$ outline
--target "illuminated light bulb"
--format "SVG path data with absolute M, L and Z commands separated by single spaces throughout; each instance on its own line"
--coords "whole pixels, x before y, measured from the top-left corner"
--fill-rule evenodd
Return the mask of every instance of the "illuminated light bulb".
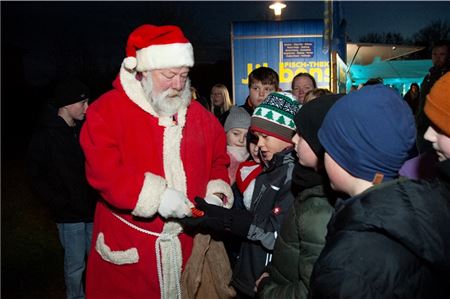
M 275 15 L 277 16 L 281 15 L 282 8 L 283 10 L 286 6 L 285 4 L 278 2 L 275 3 L 269 6 L 269 8 L 274 10 Z

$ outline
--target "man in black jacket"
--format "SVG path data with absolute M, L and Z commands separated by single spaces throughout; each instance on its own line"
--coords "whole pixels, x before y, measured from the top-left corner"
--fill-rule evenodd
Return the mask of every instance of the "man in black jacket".
M 437 41 L 432 48 L 432 60 L 433 66 L 430 68 L 421 85 L 419 104 L 416 114 L 417 136 L 417 148 L 420 154 L 432 149 L 430 142 L 424 139 L 424 134 L 430 125 L 430 121 L 424 111 L 424 107 L 427 100 L 427 96 L 435 83 L 445 74 L 450 70 L 450 46 L 448 41 Z
M 88 184 L 85 176 L 84 157 L 79 141 L 79 133 L 82 121 L 88 105 L 89 90 L 84 84 L 76 80 L 70 80 L 59 83 L 54 92 L 52 104 L 48 105 L 43 124 L 33 136 L 29 148 L 28 165 L 27 165 L 33 187 L 38 195 L 45 201 L 58 228 L 60 241 L 64 249 L 64 272 L 67 298 L 84 298 L 84 294 L 82 278 L 85 267 L 85 261 L 90 247 L 92 232 L 92 225 L 95 206 L 96 193 Z

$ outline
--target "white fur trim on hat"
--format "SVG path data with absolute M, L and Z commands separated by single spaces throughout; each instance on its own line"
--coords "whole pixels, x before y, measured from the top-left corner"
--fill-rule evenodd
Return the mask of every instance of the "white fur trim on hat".
M 157 45 L 153 45 L 136 51 L 136 58 L 137 62 L 136 71 L 144 71 L 156 69 L 160 69 L 178 67 L 192 67 L 194 64 L 194 57 L 193 48 L 190 43 L 171 43 L 173 44 Z
M 233 206 L 234 199 L 232 190 L 229 184 L 224 181 L 220 179 L 215 179 L 217 180 L 212 180 L 208 182 L 206 196 L 211 195 L 215 193 L 220 193 L 224 194 L 227 198 L 227 201 L 223 203 L 225 204 L 223 206 L 226 208 L 231 208 L 232 204 Z
M 126 57 L 123 62 L 126 69 L 131 70 L 135 69 L 137 65 L 137 61 L 135 57 L 129 56 L 131 57 Z
M 166 180 L 160 176 L 155 175 L 149 172 L 148 171 L 145 175 L 143 186 L 139 195 L 137 203 L 132 213 L 133 215 L 143 217 L 150 217 L 154 215 L 157 211 L 160 203 L 160 197 L 161 195 L 167 187 Z

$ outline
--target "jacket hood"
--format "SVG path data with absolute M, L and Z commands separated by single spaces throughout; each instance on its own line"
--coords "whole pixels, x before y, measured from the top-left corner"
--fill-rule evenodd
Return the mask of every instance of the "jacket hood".
M 448 188 L 443 191 L 443 182 L 433 181 L 429 182 L 404 180 L 400 181 L 395 180 L 377 188 L 369 190 L 350 200 L 352 203 L 342 210 L 335 224 L 335 228 L 357 231 L 372 231 L 385 235 L 392 240 L 401 244 L 416 255 L 422 259 L 434 269 L 449 275 L 450 269 L 450 203 L 448 195 Z
M 42 111 L 38 126 L 40 128 L 64 128 L 71 129 L 64 120 L 63 118 L 58 115 L 58 109 L 51 105 L 52 104 L 47 104 Z M 82 122 L 75 120 L 75 121 L 78 127 L 81 123 Z

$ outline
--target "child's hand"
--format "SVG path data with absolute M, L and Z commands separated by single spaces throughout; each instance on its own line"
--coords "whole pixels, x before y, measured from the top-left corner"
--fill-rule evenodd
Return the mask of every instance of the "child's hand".
M 229 231 L 238 236 L 246 237 L 253 217 L 247 210 L 233 210 L 207 203 L 203 198 L 197 197 L 195 199 L 197 209 L 204 212 L 204 215 L 200 217 L 187 217 L 183 219 L 178 219 L 178 221 L 185 227 L 202 231 Z
M 196 204 L 196 208 L 192 210 L 195 217 L 189 217 L 178 220 L 183 226 L 193 228 L 199 229 L 201 231 L 223 231 L 225 228 L 225 218 L 227 214 L 230 210 L 214 204 L 210 204 L 206 202 L 203 198 L 197 197 L 195 199 Z M 213 198 L 217 196 L 212 195 Z

